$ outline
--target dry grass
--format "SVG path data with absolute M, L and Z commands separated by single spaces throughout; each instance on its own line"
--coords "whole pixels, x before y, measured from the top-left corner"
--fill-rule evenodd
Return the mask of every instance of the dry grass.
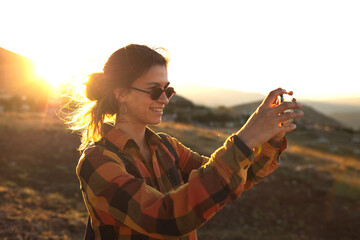
M 199 239 L 313 239 L 356 239 L 360 234 L 360 201 L 357 197 L 360 192 L 359 161 L 354 157 L 347 157 L 325 152 L 296 143 L 296 138 L 289 141 L 289 147 L 282 159 L 282 167 L 276 172 L 254 187 L 233 203 L 228 205 L 199 230 Z M 0 202 L 0 239 L 82 239 L 86 217 L 86 212 L 80 194 L 79 186 L 74 171 L 79 155 L 76 149 L 79 143 L 78 136 L 70 134 L 60 120 L 50 114 L 13 114 L 0 114 L 0 148 L 5 149 L 0 156 Z M 158 126 L 150 127 L 156 131 L 162 131 L 179 139 L 183 144 L 200 153 L 208 156 L 223 143 L 229 134 L 225 131 L 200 128 L 186 124 L 165 122 Z
M 0 206 L 0 225 L 5 224 L 10 227 L 4 229 L 0 227 L 0 239 L 74 239 L 75 235 L 81 238 L 84 226 L 84 221 L 86 216 L 86 212 L 82 204 L 74 204 L 74 201 L 66 198 L 59 193 L 47 193 L 35 190 L 27 187 L 23 188 L 18 186 L 11 186 L 13 187 L 0 186 L 0 198 L 2 203 Z
M 297 165 L 292 164 L 295 170 L 300 170 L 304 168 L 304 165 L 307 168 L 314 168 L 318 172 L 323 174 L 327 174 L 334 182 L 333 190 L 335 194 L 354 199 L 360 199 L 360 161 L 353 157 L 337 155 L 333 153 L 325 153 L 322 151 L 316 149 L 312 149 L 308 147 L 293 144 L 289 146 L 289 147 L 287 152 L 296 155 L 301 156 L 303 160 L 301 164 L 297 163 Z M 310 181 L 311 183 L 312 179 L 304 179 Z
M 24 113 L 13 112 L 9 113 L 0 113 L 0 130 L 5 129 L 12 129 L 17 131 L 28 130 L 42 130 L 46 129 L 59 130 L 63 130 L 64 126 L 63 121 L 60 120 L 55 113 L 56 112 L 50 113 Z
M 333 153 L 325 153 L 321 151 L 314 149 L 310 149 L 310 148 L 297 145 L 290 145 L 288 151 L 295 154 L 299 154 L 312 157 L 314 159 L 321 159 L 327 163 L 330 164 L 334 164 L 338 165 L 340 169 L 345 169 L 349 168 L 353 169 L 357 171 L 360 171 L 360 161 L 354 157 L 352 157 L 337 155 Z
M 180 141 L 186 146 L 195 151 L 204 155 L 209 156 L 218 148 L 223 144 L 225 140 L 229 135 L 220 130 L 215 130 L 197 127 L 193 125 L 180 123 L 168 122 L 163 122 L 157 126 L 151 126 L 152 129 L 157 132 L 164 132 L 176 138 Z

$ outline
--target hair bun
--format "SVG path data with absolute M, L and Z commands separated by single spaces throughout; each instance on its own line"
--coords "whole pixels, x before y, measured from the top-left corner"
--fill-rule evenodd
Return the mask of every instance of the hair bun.
M 103 96 L 104 95 L 103 90 L 103 73 L 94 73 L 90 75 L 87 82 L 85 83 L 86 87 L 86 93 L 85 91 L 86 96 L 89 100 L 94 101 L 100 100 Z

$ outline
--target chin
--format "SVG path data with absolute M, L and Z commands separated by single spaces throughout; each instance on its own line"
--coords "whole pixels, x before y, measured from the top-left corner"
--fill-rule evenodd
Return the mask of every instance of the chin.
M 162 119 L 163 118 L 158 118 L 160 119 L 155 119 L 151 121 L 150 120 L 148 124 L 151 125 L 157 125 L 161 123 Z

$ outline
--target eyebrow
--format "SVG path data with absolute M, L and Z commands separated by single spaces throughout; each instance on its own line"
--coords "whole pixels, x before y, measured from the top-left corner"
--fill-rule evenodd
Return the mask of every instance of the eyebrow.
M 148 82 L 150 83 L 145 84 L 149 86 L 152 85 L 156 87 L 160 87 L 160 84 L 157 82 Z M 167 83 L 164 88 L 164 89 L 168 87 L 170 84 L 170 82 L 167 82 Z

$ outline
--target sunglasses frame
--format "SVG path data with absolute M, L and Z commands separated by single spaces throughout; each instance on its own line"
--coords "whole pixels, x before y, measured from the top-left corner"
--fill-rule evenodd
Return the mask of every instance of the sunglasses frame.
M 153 88 L 149 91 L 133 87 L 128 87 L 131 89 L 135 90 L 149 94 L 152 100 L 158 100 L 164 91 L 166 96 L 169 99 L 171 99 L 174 94 L 176 93 L 173 87 L 167 87 L 164 89 L 163 89 L 159 87 Z M 170 96 L 167 96 L 166 90 L 171 90 L 172 88 L 172 92 Z M 155 91 L 159 91 L 160 92 L 158 96 L 155 96 Z M 160 90 L 160 91 L 158 90 L 159 88 Z

